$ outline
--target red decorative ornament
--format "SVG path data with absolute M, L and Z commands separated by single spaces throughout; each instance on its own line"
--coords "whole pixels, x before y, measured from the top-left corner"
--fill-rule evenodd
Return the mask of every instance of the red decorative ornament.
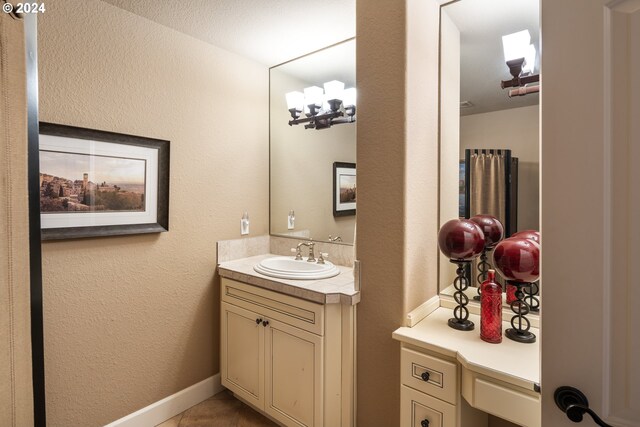
M 500 343 L 502 340 L 502 289 L 495 281 L 495 270 L 488 270 L 487 279 L 482 285 L 481 298 L 481 327 L 480 338 L 484 341 L 491 343 Z
M 484 248 L 485 244 L 485 240 L 484 235 L 481 229 L 475 222 L 465 219 L 454 219 L 445 223 L 440 229 L 438 236 L 438 242 L 441 252 L 448 258 L 452 260 L 470 260 L 478 256 Z
M 501 222 L 496 218 L 490 215 L 476 215 L 470 218 L 470 220 L 478 225 L 483 232 L 485 241 L 485 249 L 489 250 L 496 246 L 504 237 L 504 228 Z
M 541 244 L 541 233 L 535 230 L 524 230 L 515 233 L 511 236 L 509 237 L 514 238 L 523 238 L 534 241 L 539 244 Z
M 523 238 L 517 237 L 513 237 L 504 240 L 497 245 L 494 251 L 493 255 L 495 267 L 506 280 L 511 281 L 525 283 L 530 283 L 539 279 L 540 246 L 533 241 Z

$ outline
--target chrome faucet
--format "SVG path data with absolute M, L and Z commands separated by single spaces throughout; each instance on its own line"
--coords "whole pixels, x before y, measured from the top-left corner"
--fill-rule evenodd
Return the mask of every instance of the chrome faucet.
M 331 235 L 329 235 L 329 241 L 332 242 L 342 242 L 342 238 L 340 236 L 336 236 L 334 237 Z
M 307 260 L 309 262 L 315 262 L 316 260 L 314 254 L 314 250 L 315 242 L 312 241 L 312 239 L 308 239 L 310 240 L 305 242 L 300 242 L 297 246 L 297 253 L 300 254 L 301 245 L 302 246 L 307 246 L 309 249 L 309 256 Z M 297 255 L 295 259 L 298 259 Z

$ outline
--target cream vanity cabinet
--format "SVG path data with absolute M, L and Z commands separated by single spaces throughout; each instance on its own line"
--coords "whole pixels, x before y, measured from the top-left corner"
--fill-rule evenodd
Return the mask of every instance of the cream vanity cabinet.
M 479 340 L 479 316 L 469 315 L 476 325 L 475 331 L 458 331 L 448 327 L 447 320 L 451 315 L 451 309 L 439 307 L 411 327 L 401 327 L 393 333 L 393 337 L 401 342 L 401 427 L 488 427 L 488 413 L 521 426 L 541 427 L 541 402 L 538 385 L 539 377 L 539 345 L 517 343 L 504 338 L 502 344 L 489 344 Z
M 343 342 L 343 327 L 347 332 L 353 324 L 353 306 L 338 304 L 321 304 L 286 295 L 223 277 L 221 289 L 221 383 L 237 396 L 285 426 L 333 427 L 352 426 L 353 380 L 353 361 L 352 340 Z

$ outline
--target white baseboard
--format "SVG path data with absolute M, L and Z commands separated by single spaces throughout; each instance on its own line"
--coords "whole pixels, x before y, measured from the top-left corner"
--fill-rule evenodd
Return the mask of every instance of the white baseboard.
M 221 384 L 221 377 L 219 373 L 161 400 L 113 422 L 104 427 L 153 427 L 183 412 L 189 408 L 224 390 Z

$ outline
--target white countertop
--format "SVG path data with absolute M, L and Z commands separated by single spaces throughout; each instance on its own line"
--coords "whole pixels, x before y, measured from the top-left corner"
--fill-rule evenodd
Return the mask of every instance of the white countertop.
M 335 265 L 341 271 L 339 275 L 327 279 L 315 280 L 294 280 L 275 278 L 264 275 L 255 271 L 253 267 L 264 259 L 280 255 L 265 254 L 219 263 L 218 270 L 220 276 L 246 283 L 321 304 L 339 303 L 353 305 L 357 304 L 360 300 L 360 294 L 354 286 L 353 268 Z
M 443 355 L 456 358 L 465 368 L 534 391 L 534 384 L 540 384 L 540 330 L 536 328 L 530 329 L 538 337 L 535 343 L 526 344 L 516 342 L 504 336 L 504 331 L 510 327 L 510 316 L 503 324 L 503 341 L 499 344 L 491 344 L 480 340 L 480 316 L 471 314 L 469 318 L 476 324 L 474 331 L 459 331 L 449 327 L 447 322 L 453 315 L 451 309 L 439 307 L 413 327 L 401 327 L 392 334 L 394 339 Z

